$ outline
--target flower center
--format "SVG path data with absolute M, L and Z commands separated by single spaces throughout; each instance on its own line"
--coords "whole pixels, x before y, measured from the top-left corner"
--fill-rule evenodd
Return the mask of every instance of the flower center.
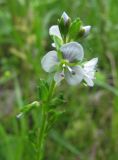
M 65 59 L 62 59 L 61 61 L 62 67 L 65 63 L 65 65 L 69 65 L 69 60 Z
M 61 62 L 61 65 L 63 69 L 63 71 L 64 73 L 65 68 L 67 68 L 69 72 L 73 75 L 77 74 L 76 73 L 70 66 L 70 64 L 68 60 L 67 59 L 63 59 Z M 62 72 L 61 76 L 63 76 L 63 74 Z

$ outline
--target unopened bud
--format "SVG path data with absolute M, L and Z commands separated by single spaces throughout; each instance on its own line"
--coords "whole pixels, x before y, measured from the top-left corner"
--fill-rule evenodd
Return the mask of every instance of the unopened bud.
M 84 36 L 88 36 L 89 33 L 91 29 L 91 26 L 85 26 L 81 28 L 84 30 Z
M 79 32 L 78 37 L 84 37 L 88 36 L 89 33 L 91 29 L 91 26 L 82 26 Z
M 63 20 L 65 25 L 69 23 L 70 21 L 70 17 L 65 13 L 67 12 L 63 12 L 62 16 L 61 17 Z
M 61 17 L 58 22 L 59 22 L 59 28 L 62 36 L 65 37 L 66 37 L 66 36 L 68 33 L 71 22 L 71 18 L 68 16 L 66 12 L 63 12 L 62 16 Z

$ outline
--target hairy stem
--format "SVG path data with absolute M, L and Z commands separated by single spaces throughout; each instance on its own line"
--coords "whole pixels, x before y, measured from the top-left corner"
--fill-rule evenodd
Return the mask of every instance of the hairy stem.
M 49 93 L 47 99 L 47 100 L 42 106 L 42 119 L 41 126 L 38 139 L 38 151 L 37 156 L 38 154 L 37 159 L 38 160 L 43 160 L 44 150 L 45 141 L 46 137 L 46 132 L 45 134 L 46 130 L 46 129 L 48 122 L 47 116 L 48 112 L 48 105 L 53 95 L 55 86 L 55 82 L 53 80 L 50 86 Z
M 43 105 L 42 108 L 42 121 L 39 135 L 38 151 L 38 156 L 37 160 L 42 160 L 43 158 L 44 142 L 45 140 L 45 135 L 46 121 L 47 118 L 45 117 L 47 117 L 46 112 L 46 105 Z

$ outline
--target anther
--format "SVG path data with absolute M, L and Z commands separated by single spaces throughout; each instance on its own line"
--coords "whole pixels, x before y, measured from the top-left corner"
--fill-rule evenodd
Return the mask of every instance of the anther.
M 71 72 L 73 76 L 74 74 L 75 76 L 76 72 L 72 70 Z

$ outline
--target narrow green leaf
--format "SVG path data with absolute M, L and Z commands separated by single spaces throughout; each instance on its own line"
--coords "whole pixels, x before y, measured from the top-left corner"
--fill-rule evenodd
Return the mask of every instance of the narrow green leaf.
M 80 155 L 80 153 L 77 148 L 76 148 L 66 140 L 55 131 L 53 130 L 50 135 L 51 135 L 52 139 L 56 141 L 57 143 L 65 148 L 71 152 L 76 155 Z

